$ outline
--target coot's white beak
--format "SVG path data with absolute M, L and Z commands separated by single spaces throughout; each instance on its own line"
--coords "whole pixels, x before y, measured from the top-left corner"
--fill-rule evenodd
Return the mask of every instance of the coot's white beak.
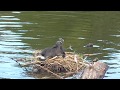
M 46 59 L 44 56 L 40 55 L 41 56 L 37 56 L 36 58 L 40 58 L 42 60 Z

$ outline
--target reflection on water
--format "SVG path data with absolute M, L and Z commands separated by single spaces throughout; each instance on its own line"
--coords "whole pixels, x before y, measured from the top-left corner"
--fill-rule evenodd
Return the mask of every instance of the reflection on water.
M 64 46 L 66 50 L 67 51 L 70 45 L 72 47 L 73 51 L 79 52 L 77 53 L 95 54 L 95 56 L 87 57 L 89 58 L 86 59 L 91 60 L 97 57 L 102 61 L 108 64 L 109 68 L 107 72 L 106 71 L 105 79 L 115 79 L 113 78 L 119 79 L 120 77 L 120 52 L 119 47 L 120 45 L 119 40 L 120 34 L 119 36 L 120 30 L 119 31 L 120 25 L 120 12 L 110 11 L 112 12 L 104 11 L 100 12 L 94 11 L 93 12 L 81 11 L 77 12 L 73 11 L 33 11 L 30 12 L 24 11 L 19 12 L 19 11 L 11 11 L 6 12 L 0 12 L 0 65 L 0 77 L 7 78 L 35 78 L 39 77 L 41 78 L 48 77 L 43 75 L 39 76 L 30 76 L 26 74 L 24 70 L 16 65 L 16 62 L 13 61 L 12 58 L 29 57 L 31 56 L 34 50 L 38 49 L 42 49 L 53 45 L 59 37 L 62 37 L 65 41 Z M 88 43 L 93 43 L 93 47 L 89 48 L 85 47 Z
M 25 38 L 21 36 L 26 33 L 24 32 L 20 32 L 23 31 L 29 31 L 27 30 L 19 30 L 20 28 L 22 29 L 23 25 L 26 24 L 31 24 L 33 23 L 25 22 L 15 22 L 15 20 L 20 20 L 19 18 L 15 18 L 15 16 L 1 16 L 0 19 L 1 20 L 0 25 L 0 62 L 1 60 L 0 65 L 0 78 L 6 78 L 19 79 L 24 78 L 22 79 L 29 78 L 27 79 L 31 78 L 31 79 L 34 77 L 30 77 L 25 74 L 24 70 L 16 65 L 16 62 L 13 61 L 12 58 L 25 57 L 30 55 L 26 54 L 32 52 L 27 48 L 31 47 L 26 43 L 23 43 L 22 40 L 22 38 Z M 17 32 L 13 31 L 11 31 L 15 28 Z M 27 38 L 29 39 L 28 36 Z M 18 27 L 19 29 L 17 29 Z

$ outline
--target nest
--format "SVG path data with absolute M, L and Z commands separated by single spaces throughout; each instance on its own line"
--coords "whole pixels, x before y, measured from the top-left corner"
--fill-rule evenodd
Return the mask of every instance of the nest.
M 100 68 L 103 64 L 105 68 L 106 67 L 105 64 L 103 63 L 96 62 L 95 66 L 94 63 L 85 62 L 85 59 L 84 61 L 83 56 L 90 56 L 94 54 L 87 54 L 81 55 L 83 54 L 77 54 L 73 52 L 64 52 L 66 53 L 66 57 L 64 58 L 61 56 L 56 56 L 52 58 L 48 58 L 47 60 L 43 61 L 40 60 L 38 56 L 41 51 L 40 50 L 36 50 L 34 53 L 32 58 L 21 59 L 17 59 L 16 62 L 18 62 L 21 67 L 25 67 L 28 71 L 28 67 L 32 73 L 49 73 L 60 79 L 66 78 L 74 75 L 78 73 L 79 72 L 81 72 L 81 76 L 78 78 L 88 78 L 88 76 L 89 78 L 88 72 L 92 74 L 93 77 L 90 77 L 91 78 L 96 78 L 100 76 L 100 75 L 104 75 L 106 73 L 102 72 L 107 70 L 105 70 L 106 68 L 102 71 L 101 71 L 102 73 L 102 74 L 95 76 L 94 75 L 99 72 L 94 72 L 97 70 L 93 68 L 97 68 L 100 64 Z M 93 59 L 96 61 L 97 61 L 97 59 Z M 22 64 L 20 63 L 21 61 L 22 63 Z M 92 67 L 92 72 L 91 70 Z M 103 68 L 100 69 L 102 70 Z M 96 64 L 98 63 L 98 65 Z
M 84 68 L 85 65 L 83 63 L 82 56 L 79 55 L 81 54 L 76 54 L 73 52 L 64 52 L 66 53 L 66 57 L 64 58 L 61 56 L 56 56 L 52 58 L 50 58 L 44 61 L 42 61 L 37 57 L 41 51 L 42 50 L 37 50 L 33 53 L 33 57 L 32 58 L 20 59 L 15 60 L 20 63 L 19 64 L 21 67 L 30 68 L 31 68 L 32 73 L 33 72 L 40 73 L 44 73 L 46 72 L 51 73 L 55 75 L 64 75 L 66 77 L 79 71 L 83 68 Z M 21 62 L 23 63 L 21 65 L 20 61 Z

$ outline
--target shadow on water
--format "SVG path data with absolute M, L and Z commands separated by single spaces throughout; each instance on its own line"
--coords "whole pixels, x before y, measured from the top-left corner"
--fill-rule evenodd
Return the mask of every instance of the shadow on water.
M 23 58 L 30 57 L 35 49 L 43 49 L 52 46 L 56 41 L 60 37 L 61 37 L 65 40 L 64 47 L 66 51 L 71 51 L 68 49 L 70 45 L 74 49 L 72 50 L 78 53 L 93 54 L 93 53 L 97 55 L 93 56 L 86 58 L 89 60 L 93 60 L 96 56 L 100 60 L 108 64 L 109 68 L 105 75 L 105 79 L 115 79 L 113 78 L 119 79 L 120 77 L 120 60 L 119 62 L 120 56 L 120 52 L 119 48 L 120 44 L 119 41 L 120 25 L 119 27 L 120 21 L 120 12 L 110 11 L 111 12 L 105 11 L 100 12 L 94 11 L 80 11 L 78 12 L 72 11 L 28 11 L 30 12 L 25 11 L 17 12 L 19 11 L 11 11 L 5 12 L 1 11 L 0 14 L 0 67 L 0 77 L 7 78 L 46 78 L 48 77 L 44 75 L 36 76 L 27 75 L 23 68 L 18 67 L 16 62 L 11 59 L 14 58 Z M 89 43 L 93 43 L 93 48 L 88 48 L 84 46 Z

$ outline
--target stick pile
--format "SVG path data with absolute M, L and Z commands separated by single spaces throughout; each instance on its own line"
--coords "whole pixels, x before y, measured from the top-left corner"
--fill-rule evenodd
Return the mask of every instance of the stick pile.
M 63 79 L 67 77 L 71 76 L 77 73 L 82 71 L 83 75 L 82 73 L 81 76 L 79 78 L 85 79 L 89 78 L 87 79 L 94 78 L 100 78 L 97 76 L 99 76 L 98 74 L 100 73 L 94 71 L 97 71 L 95 70 L 93 65 L 95 64 L 93 64 L 84 62 L 83 57 L 78 54 L 73 53 L 75 52 L 66 52 L 66 57 L 64 58 L 60 56 L 58 56 L 48 59 L 44 61 L 39 60 L 39 58 L 37 56 L 40 51 L 41 50 L 37 50 L 37 52 L 36 50 L 32 58 L 30 59 L 20 59 L 15 61 L 18 62 L 21 67 L 30 68 L 32 72 L 42 73 L 46 73 L 46 72 L 51 74 L 58 78 L 59 79 Z M 91 70 L 91 65 L 93 66 L 93 70 Z M 90 75 L 86 72 L 89 72 L 91 76 L 88 76 Z M 105 73 L 105 69 L 103 74 L 104 75 Z M 93 73 L 95 75 L 92 75 L 92 71 Z M 99 74 L 102 75 L 102 72 Z M 22 64 L 19 63 L 22 62 Z M 95 74 L 97 73 L 97 75 Z

